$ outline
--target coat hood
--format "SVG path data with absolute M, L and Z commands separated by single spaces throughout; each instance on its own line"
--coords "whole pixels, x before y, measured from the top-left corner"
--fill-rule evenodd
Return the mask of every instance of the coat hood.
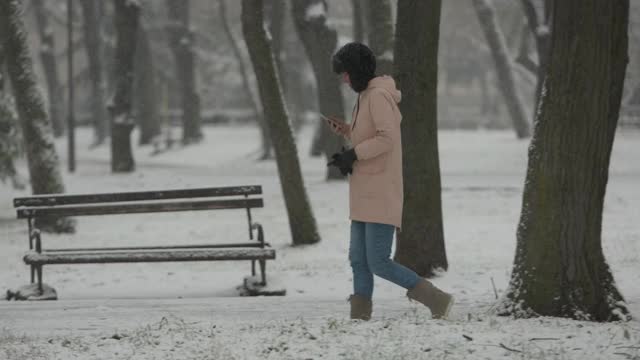
M 392 77 L 387 75 L 382 75 L 384 76 L 379 76 L 374 78 L 369 81 L 368 85 L 368 89 L 373 88 L 382 88 L 386 90 L 392 97 L 397 104 L 401 101 L 401 93 L 396 87 L 395 81 Z

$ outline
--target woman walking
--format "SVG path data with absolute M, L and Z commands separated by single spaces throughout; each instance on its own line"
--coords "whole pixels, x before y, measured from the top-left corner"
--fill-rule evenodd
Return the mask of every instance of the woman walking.
M 351 125 L 336 117 L 325 118 L 333 132 L 351 141 L 352 148 L 333 155 L 330 165 L 338 167 L 344 175 L 350 174 L 349 187 L 351 230 L 349 257 L 353 273 L 354 292 L 350 297 L 352 319 L 370 320 L 372 310 L 372 297 L 374 286 L 374 274 L 406 289 L 409 298 L 420 302 L 429 308 L 434 318 L 446 318 L 453 303 L 453 297 L 437 288 L 431 283 L 414 272 L 390 259 L 390 254 L 395 230 L 401 228 L 403 203 L 402 150 L 400 123 L 402 118 L 397 104 L 401 99 L 401 94 L 391 76 L 375 76 L 376 64 L 375 56 L 367 46 L 359 43 L 348 43 L 332 57 L 333 69 L 359 96 L 353 111 Z

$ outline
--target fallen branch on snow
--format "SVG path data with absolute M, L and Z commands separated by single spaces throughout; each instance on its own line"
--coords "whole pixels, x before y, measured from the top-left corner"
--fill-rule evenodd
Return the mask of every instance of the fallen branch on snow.
M 503 348 L 509 351 L 520 353 L 522 353 L 522 351 L 515 349 L 510 348 L 505 345 L 502 343 L 498 344 Z

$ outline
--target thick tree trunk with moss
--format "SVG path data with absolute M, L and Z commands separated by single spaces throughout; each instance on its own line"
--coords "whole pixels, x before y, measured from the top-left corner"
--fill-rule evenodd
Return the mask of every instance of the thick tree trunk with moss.
M 629 0 L 564 0 L 553 3 L 553 28 L 548 71 L 543 84 L 542 96 L 529 153 L 529 161 L 521 215 L 517 235 L 517 247 L 510 285 L 501 308 L 502 313 L 524 317 L 531 316 L 556 316 L 587 320 L 606 321 L 625 319 L 628 313 L 603 254 L 601 237 L 603 206 L 608 178 L 609 162 L 618 119 L 627 62 Z
M 5 91 L 4 71 L 5 57 L 3 51 L 2 43 L 0 41 L 0 182 L 4 182 L 8 179 L 12 180 L 14 187 L 20 187 L 21 184 L 17 178 L 17 172 L 14 163 L 15 158 L 18 156 L 18 132 L 17 130 L 18 124 L 12 97 Z
M 149 38 L 146 29 L 141 24 L 138 28 L 137 46 L 136 48 L 135 65 L 134 94 L 136 110 L 137 120 L 140 130 L 140 134 L 138 142 L 141 145 L 149 145 L 155 137 L 161 134 L 158 106 L 159 106 L 158 95 L 159 92 L 155 74 L 154 61 Z
M 40 57 L 47 86 L 49 117 L 53 127 L 54 135 L 57 137 L 62 136 L 64 132 L 64 100 L 57 69 L 57 63 L 55 51 L 55 43 L 54 32 L 49 21 L 49 16 L 46 9 L 44 0 L 32 0 L 38 31 L 40 38 Z
M 103 143 L 107 137 L 109 120 L 106 108 L 105 93 L 105 84 L 103 78 L 104 67 L 102 46 L 103 42 L 100 29 L 101 21 L 98 5 L 98 2 L 103 0 L 80 0 L 83 16 L 83 24 L 84 40 L 88 63 L 89 72 L 89 76 L 91 80 L 91 101 L 92 121 L 94 129 L 94 145 L 98 145 Z
M 169 15 L 170 23 L 168 31 L 170 46 L 174 54 L 175 60 L 177 77 L 180 88 L 180 93 L 182 105 L 183 127 L 183 134 L 182 138 L 183 144 L 198 142 L 204 137 L 201 128 L 200 97 L 197 91 L 196 83 L 194 45 L 194 36 L 190 28 L 190 0 L 167 0 L 167 6 Z
M 242 26 L 249 53 L 256 75 L 265 118 L 269 125 L 273 138 L 273 142 L 281 185 L 284 196 L 288 214 L 291 233 L 294 245 L 312 244 L 321 241 L 304 185 L 297 153 L 296 145 L 293 138 L 281 92 L 275 64 L 263 20 L 263 0 L 242 0 Z
M 398 233 L 398 239 L 395 260 L 412 269 L 422 276 L 431 277 L 437 269 L 447 270 L 448 266 L 445 248 L 442 217 L 441 186 L 438 149 L 437 126 L 437 84 L 439 33 L 441 1 L 399 0 L 395 50 L 395 73 L 403 98 L 399 105 L 403 116 L 402 127 L 404 190 L 404 202 L 402 231 Z
M 331 59 L 336 49 L 337 43 L 337 31 L 327 23 L 328 6 L 325 0 L 300 0 L 292 2 L 292 13 L 297 32 L 303 44 L 308 58 L 311 62 L 317 84 L 319 110 L 322 114 L 337 116 L 343 118 L 345 113 L 339 78 L 333 73 Z M 317 123 L 319 134 L 317 138 L 327 161 L 335 153 L 340 151 L 343 143 L 341 139 L 333 134 L 329 128 L 318 118 Z M 345 178 L 336 167 L 327 167 L 327 179 L 341 179 Z
M 393 70 L 393 53 L 394 31 L 392 19 L 391 0 L 368 0 L 369 4 L 368 8 L 370 21 L 369 44 L 376 57 L 377 63 L 377 74 L 381 75 L 384 74 L 391 75 Z
M 258 99 L 256 99 L 252 90 L 249 78 L 249 71 L 246 66 L 239 46 L 232 32 L 227 13 L 226 0 L 219 0 L 219 6 L 218 11 L 223 28 L 233 52 L 233 54 L 236 59 L 242 79 L 243 89 L 247 98 L 250 103 L 261 132 L 261 141 L 262 153 L 260 159 L 265 160 L 271 158 L 271 154 L 272 144 L 268 125 L 262 114 Z
M 47 116 L 46 110 L 33 73 L 33 66 L 26 40 L 25 29 L 22 19 L 20 0 L 0 0 L 0 43 L 4 49 L 9 78 L 11 82 L 21 127 L 24 144 L 26 151 L 31 185 L 33 194 L 55 194 L 64 193 L 64 185 L 62 179 L 58 157 L 54 146 L 52 126 Z M 73 222 L 66 218 L 47 218 L 35 223 L 42 230 L 56 232 L 74 232 Z
M 135 2 L 127 0 L 114 0 L 114 16 L 116 39 L 113 81 L 116 89 L 109 106 L 109 110 L 111 117 L 111 140 L 112 172 L 131 172 L 135 170 L 135 164 L 131 144 L 131 133 L 135 125 L 132 112 L 132 102 L 134 75 L 134 62 L 136 51 L 136 44 L 140 10 L 139 5 Z
M 530 136 L 530 132 L 529 123 L 527 119 L 526 110 L 519 91 L 516 85 L 513 65 L 504 36 L 495 18 L 495 11 L 489 0 L 473 0 L 473 5 L 489 46 L 496 66 L 495 68 L 500 90 L 513 123 L 514 129 L 518 138 L 526 138 Z
M 12 98 L 6 94 L 0 86 L 0 182 L 4 183 L 7 179 L 11 180 L 15 187 L 20 184 L 17 178 L 17 172 L 15 166 L 14 161 L 18 155 L 18 142 L 17 119 L 12 104 Z

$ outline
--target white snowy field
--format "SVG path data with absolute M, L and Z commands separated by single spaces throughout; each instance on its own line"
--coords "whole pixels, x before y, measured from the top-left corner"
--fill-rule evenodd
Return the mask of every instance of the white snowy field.
M 640 359 L 640 322 L 599 324 L 552 318 L 521 320 L 489 316 L 488 311 L 495 300 L 492 280 L 499 294 L 506 289 L 515 249 L 515 235 L 520 209 L 528 142 L 518 141 L 511 131 L 439 132 L 445 235 L 450 270 L 433 282 L 456 295 L 457 304 L 451 321 L 432 321 L 426 309 L 408 301 L 400 288 L 377 278 L 372 322 L 348 321 L 348 298 L 352 284 L 347 255 L 349 230 L 347 182 L 325 182 L 325 160 L 308 156 L 311 131 L 304 128 L 298 140 L 303 175 L 322 238 L 319 244 L 293 249 L 275 162 L 258 162 L 258 131 L 248 127 L 207 127 L 205 142 L 152 157 L 148 147 L 135 147 L 137 170 L 131 174 L 111 175 L 108 146 L 87 151 L 92 135 L 86 128 L 78 131 L 77 172 L 64 175 L 67 193 L 83 193 L 258 184 L 263 185 L 265 208 L 254 211 L 254 220 L 264 224 L 267 241 L 276 249 L 278 259 L 267 263 L 267 271 L 274 284 L 280 284 L 288 290 L 285 297 L 237 298 L 236 288 L 250 271 L 249 262 L 227 262 L 45 266 L 45 281 L 57 289 L 60 301 L 45 303 L 0 302 L 0 359 L 265 359 L 493 359 L 497 358 L 540 359 Z M 77 218 L 76 235 L 43 235 L 44 246 L 58 247 L 172 244 L 243 241 L 248 237 L 244 210 Z M 640 132 L 627 130 L 616 135 L 604 212 L 603 247 L 619 287 L 635 317 L 640 316 L 640 161 Z M 25 221 L 16 221 L 11 199 L 30 194 L 0 184 L 0 290 L 14 289 L 28 282 L 28 270 L 21 257 L 28 247 Z M 65 138 L 56 143 L 65 166 Z

